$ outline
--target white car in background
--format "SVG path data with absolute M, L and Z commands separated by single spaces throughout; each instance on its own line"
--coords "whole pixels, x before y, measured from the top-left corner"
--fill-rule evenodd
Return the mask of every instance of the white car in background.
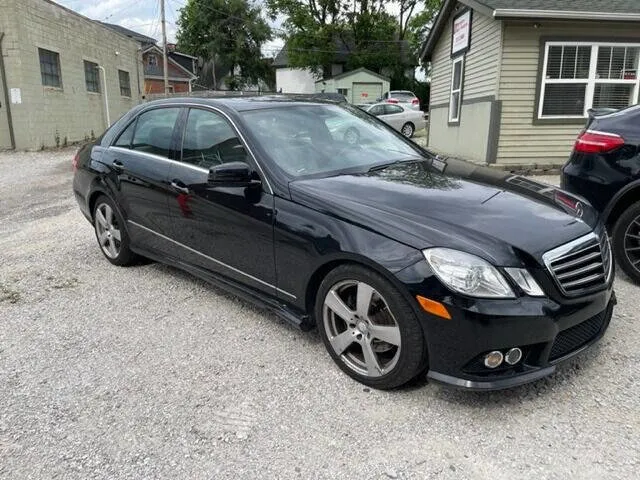
M 413 137 L 415 132 L 426 127 L 426 120 L 423 113 L 419 110 L 414 110 L 406 105 L 387 103 L 378 103 L 376 104 L 364 104 L 358 105 L 359 108 L 377 117 L 397 130 L 405 136 L 409 138 Z
M 404 107 L 409 108 L 415 110 L 420 110 L 420 100 L 414 93 L 410 91 L 398 90 L 393 90 L 387 92 L 377 99 L 378 102 L 383 102 L 402 105 Z

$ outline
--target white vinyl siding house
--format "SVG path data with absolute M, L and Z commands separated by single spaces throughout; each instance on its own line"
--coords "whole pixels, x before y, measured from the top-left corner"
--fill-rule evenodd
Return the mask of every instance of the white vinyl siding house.
M 574 5 L 570 0 L 539 0 L 536 4 L 545 6 L 546 10 L 528 11 L 532 4 L 524 0 L 446 0 L 423 50 L 423 60 L 431 60 L 431 86 L 429 147 L 438 152 L 488 164 L 519 165 L 561 165 L 568 158 L 577 135 L 586 123 L 588 109 L 592 107 L 607 107 L 618 108 L 637 103 L 640 92 L 640 1 L 620 0 L 614 8 L 596 0 L 583 0 L 585 5 L 603 10 L 596 13 L 567 11 Z M 460 119 L 452 123 L 449 113 L 452 79 L 452 20 L 464 9 L 473 9 L 470 46 L 465 55 Z M 606 18 L 597 21 L 588 17 Z
M 577 136 L 586 123 L 585 113 L 575 116 L 564 115 L 557 119 L 540 117 L 540 109 L 543 99 L 539 91 L 544 83 L 543 79 L 545 44 L 549 42 L 567 42 L 575 38 L 585 39 L 595 35 L 598 40 L 606 38 L 617 44 L 616 39 L 629 39 L 635 35 L 640 43 L 640 30 L 638 24 L 618 24 L 607 28 L 606 37 L 602 33 L 603 29 L 602 24 L 594 22 L 583 22 L 579 24 L 570 24 L 557 22 L 545 22 L 544 32 L 531 26 L 517 22 L 504 22 L 504 45 L 501 58 L 500 95 L 502 106 L 497 162 L 507 164 L 562 164 L 567 160 Z
M 477 11 L 473 11 L 471 27 L 471 40 L 473 47 L 467 52 L 451 57 L 452 22 L 448 22 L 434 49 L 432 64 L 439 68 L 432 68 L 431 79 L 429 145 L 440 151 L 446 152 L 449 145 L 455 144 L 460 152 L 459 156 L 478 162 L 484 162 L 487 156 L 489 128 L 497 90 L 498 54 L 500 50 L 500 23 Z M 454 83 L 454 61 L 459 62 L 462 72 L 460 90 Z M 450 111 L 453 101 L 459 102 L 459 113 Z

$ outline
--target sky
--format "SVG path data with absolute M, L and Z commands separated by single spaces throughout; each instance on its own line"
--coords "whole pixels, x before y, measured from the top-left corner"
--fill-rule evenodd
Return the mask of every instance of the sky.
M 161 29 L 159 0 L 53 0 L 58 3 L 92 19 L 117 24 L 156 39 L 160 41 L 162 36 Z M 165 0 L 167 39 L 169 43 L 175 43 L 176 33 L 177 28 L 176 24 L 179 17 L 179 9 L 184 6 L 187 0 Z M 283 45 L 283 41 L 279 39 L 274 39 L 263 46 L 263 54 L 267 56 L 274 56 Z
M 94 20 L 117 24 L 161 41 L 162 36 L 160 18 L 160 0 L 53 0 L 60 4 Z M 165 0 L 167 39 L 169 43 L 175 43 L 179 10 L 183 7 L 187 0 Z M 274 57 L 285 43 L 281 39 L 276 38 L 262 46 L 262 52 L 265 56 Z M 416 73 L 417 79 L 424 80 L 424 72 L 418 67 Z M 273 27 L 279 28 L 282 23 L 282 18 L 271 23 Z M 397 14 L 396 7 L 392 6 L 390 13 Z

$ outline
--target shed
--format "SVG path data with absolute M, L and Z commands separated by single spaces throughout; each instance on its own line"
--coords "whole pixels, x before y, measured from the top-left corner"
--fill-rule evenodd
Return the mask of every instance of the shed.
M 599 107 L 621 108 L 637 103 L 640 89 L 640 0 L 445 0 L 423 47 L 422 60 L 431 62 L 431 84 L 429 146 L 436 151 L 488 164 L 519 165 L 561 165 L 568 158 L 577 135 L 585 126 L 589 109 Z
M 318 93 L 322 92 L 331 93 L 339 93 L 343 95 L 352 103 L 368 103 L 376 101 L 385 92 L 389 91 L 390 87 L 390 79 L 384 76 L 371 71 L 365 68 L 360 68 L 355 70 L 349 71 L 326 79 L 315 81 L 315 91 Z

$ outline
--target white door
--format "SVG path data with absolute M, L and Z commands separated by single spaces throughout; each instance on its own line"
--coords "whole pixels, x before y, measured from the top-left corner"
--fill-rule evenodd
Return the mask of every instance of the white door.
M 382 94 L 382 83 L 374 83 L 354 82 L 352 85 L 352 103 L 356 104 L 369 103 L 375 102 Z
M 402 107 L 397 105 L 389 104 L 384 104 L 384 114 L 379 118 L 391 126 L 395 129 L 399 131 L 407 120 L 407 115 Z

